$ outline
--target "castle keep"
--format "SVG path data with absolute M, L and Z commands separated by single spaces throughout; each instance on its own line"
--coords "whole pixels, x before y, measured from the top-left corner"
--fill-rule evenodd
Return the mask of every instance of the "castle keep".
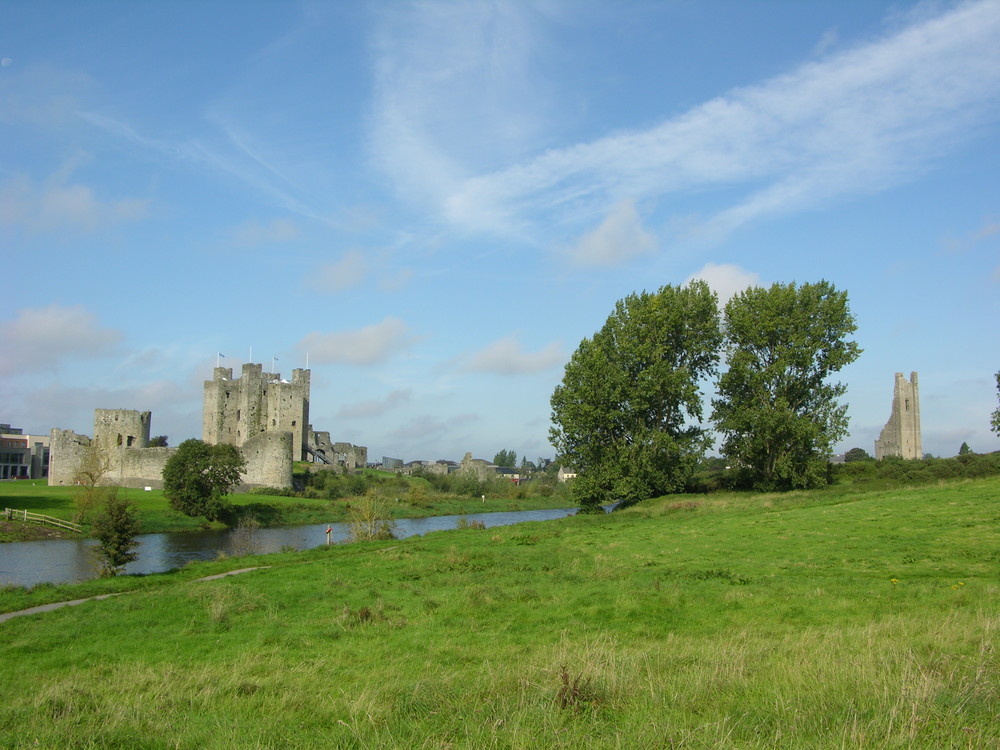
M 261 364 L 245 363 L 240 378 L 234 380 L 232 368 L 215 367 L 213 380 L 204 382 L 203 439 L 208 444 L 230 444 L 241 448 L 250 440 L 260 435 L 286 432 L 291 433 L 292 461 L 307 460 L 309 425 L 310 370 L 294 369 L 291 382 L 284 380 L 277 374 L 263 372 Z
M 917 372 L 911 372 L 911 379 L 907 381 L 903 373 L 896 373 L 891 415 L 875 444 L 875 458 L 880 459 L 890 456 L 896 456 L 908 459 L 923 459 L 920 419 L 918 376 Z

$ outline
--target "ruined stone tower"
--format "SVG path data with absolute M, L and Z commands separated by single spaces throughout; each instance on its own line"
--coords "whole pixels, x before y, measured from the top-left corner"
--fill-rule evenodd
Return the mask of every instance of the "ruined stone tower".
M 242 448 L 252 439 L 265 434 L 272 436 L 282 433 L 291 433 L 291 461 L 305 460 L 307 453 L 310 388 L 310 370 L 294 369 L 291 382 L 281 379 L 280 374 L 262 372 L 262 364 L 244 363 L 240 379 L 232 379 L 232 368 L 215 367 L 213 380 L 204 382 L 203 429 L 203 440 L 210 444 L 229 444 Z
M 48 484 L 52 486 L 73 484 L 78 480 L 77 472 L 89 462 L 102 469 L 101 484 L 113 484 L 125 487 L 162 487 L 162 470 L 174 449 L 149 447 L 151 412 L 125 409 L 95 409 L 93 439 L 78 434 L 71 430 L 53 429 L 50 435 L 50 459 Z
M 149 444 L 151 412 L 122 409 L 95 409 L 94 418 L 94 443 L 102 449 L 107 450 L 119 447 L 138 448 L 147 448 Z
M 896 373 L 891 415 L 875 444 L 875 459 L 881 459 L 888 456 L 897 456 L 907 459 L 923 459 L 921 434 L 918 377 L 917 372 L 911 372 L 911 378 L 908 382 L 902 373 Z

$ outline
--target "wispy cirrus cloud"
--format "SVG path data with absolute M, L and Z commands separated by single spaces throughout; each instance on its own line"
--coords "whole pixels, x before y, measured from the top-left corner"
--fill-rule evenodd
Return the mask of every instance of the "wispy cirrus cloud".
M 108 355 L 123 338 L 121 331 L 102 326 L 94 313 L 81 306 L 66 307 L 55 304 L 40 308 L 25 308 L 18 311 L 14 319 L 0 322 L 0 375 L 34 372 L 54 367 L 66 360 L 76 358 L 95 358 Z
M 309 355 L 312 361 L 323 364 L 336 363 L 355 365 L 370 365 L 383 362 L 418 340 L 404 321 L 390 316 L 379 323 L 366 326 L 356 330 L 325 333 L 311 332 L 301 339 L 296 346 L 298 350 Z
M 465 99 L 449 91 L 449 84 L 477 82 L 486 89 L 485 62 L 495 52 L 512 79 L 524 81 L 536 34 L 524 34 L 524 47 L 503 46 L 504 22 L 531 29 L 532 16 L 509 11 L 506 4 L 477 5 L 473 32 L 452 43 L 440 36 L 458 20 L 452 5 L 421 4 L 422 16 L 407 15 L 410 25 L 386 24 L 380 42 L 374 136 L 377 159 L 403 189 L 434 201 L 446 222 L 469 230 L 505 233 L 555 225 L 572 227 L 586 225 L 625 199 L 654 203 L 696 192 L 712 199 L 715 207 L 693 224 L 694 236 L 715 241 L 751 222 L 889 188 L 930 168 L 936 158 L 963 146 L 981 126 L 1000 115 L 1000 5 L 992 0 L 953 5 L 935 15 L 915 14 L 906 22 L 894 17 L 892 30 L 880 37 L 830 55 L 833 36 L 821 45 L 822 60 L 806 62 L 786 74 L 726 93 L 645 129 L 616 133 L 592 141 L 541 150 L 515 126 L 504 164 L 491 168 L 467 155 L 474 144 L 481 152 L 489 134 L 471 144 L 475 128 L 456 136 L 446 124 L 438 135 L 439 118 L 451 116 Z M 443 61 L 436 77 L 426 61 L 434 56 Z
M 559 342 L 552 342 L 536 352 L 525 351 L 517 336 L 511 335 L 495 341 L 483 349 L 468 356 L 461 368 L 466 371 L 507 375 L 529 374 L 544 371 L 563 363 L 566 357 Z
M 426 2 L 385 6 L 379 10 L 372 47 L 375 53 L 373 114 L 370 140 L 375 163 L 391 177 L 399 193 L 420 202 L 440 203 L 479 169 L 497 167 L 523 157 L 543 138 L 544 114 L 549 105 L 544 81 L 532 76 L 531 63 L 540 43 L 538 18 L 546 12 L 543 4 Z

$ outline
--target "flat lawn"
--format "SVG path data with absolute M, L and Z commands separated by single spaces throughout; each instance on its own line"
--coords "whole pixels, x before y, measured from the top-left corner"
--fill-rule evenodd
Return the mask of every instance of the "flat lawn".
M 1000 746 L 1000 660 L 996 648 L 1000 617 L 1000 479 L 879 492 L 661 498 L 621 513 L 482 530 L 454 530 L 400 541 L 349 545 L 191 566 L 174 574 L 0 593 L 0 609 L 11 610 L 29 601 L 132 589 L 131 594 L 0 623 L 0 746 L 172 748 L 584 748 L 983 748 Z M 195 576 L 256 565 L 272 567 L 210 582 L 192 582 Z
M 234 494 L 229 497 L 232 504 L 253 514 L 261 525 L 268 526 L 344 521 L 348 519 L 353 498 L 345 498 L 332 501 L 267 495 Z M 387 497 L 389 513 L 398 518 L 518 510 L 529 510 L 568 507 L 566 499 L 534 496 L 521 499 L 500 498 L 487 496 L 485 502 L 478 498 L 459 498 L 429 495 L 420 504 L 409 504 L 405 494 L 395 503 L 395 497 Z M 31 481 L 0 482 L 0 511 L 6 507 L 72 520 L 76 514 L 75 499 L 78 488 L 60 486 L 48 487 L 43 480 Z M 220 523 L 211 523 L 200 517 L 189 517 L 171 510 L 161 490 L 122 489 L 118 491 L 138 507 L 143 533 L 225 527 Z M 28 538 L 32 528 L 21 529 L 15 528 L 0 528 L 0 541 L 16 541 Z

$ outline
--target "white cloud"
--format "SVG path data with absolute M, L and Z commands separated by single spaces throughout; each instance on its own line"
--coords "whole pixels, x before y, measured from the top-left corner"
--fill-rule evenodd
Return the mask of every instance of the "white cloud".
M 341 407 L 336 416 L 343 418 L 365 418 L 379 416 L 390 411 L 399 405 L 409 402 L 412 398 L 412 391 L 408 389 L 399 389 L 391 392 L 382 399 L 372 399 L 359 402 L 352 405 Z
M 643 228 L 641 220 L 633 201 L 624 199 L 616 205 L 597 229 L 583 236 L 571 252 L 571 256 L 577 265 L 586 266 L 608 266 L 620 264 L 638 256 L 652 252 L 656 247 L 655 237 Z
M 325 264 L 307 278 L 307 285 L 316 290 L 328 293 L 334 293 L 360 285 L 368 274 L 368 264 L 363 254 L 357 250 L 345 252 L 337 261 Z
M 308 354 L 313 362 L 320 363 L 338 363 L 354 365 L 369 365 L 383 362 L 414 342 L 415 338 L 410 332 L 409 327 L 400 319 L 393 317 L 387 317 L 382 321 L 357 330 L 326 333 L 310 332 L 296 345 L 299 350 Z
M 92 232 L 116 224 L 146 218 L 149 201 L 141 199 L 101 200 L 89 186 L 81 184 L 51 184 L 44 186 L 37 186 L 31 181 L 22 177 L 10 180 L 0 187 L 0 227 L 5 226 L 35 234 L 71 231 L 78 232 Z
M 559 342 L 553 342 L 537 352 L 525 352 L 516 336 L 512 335 L 498 340 L 478 352 L 471 355 L 463 368 L 468 371 L 483 372 L 504 375 L 529 374 L 543 371 L 563 363 L 566 357 Z
M 51 305 L 44 308 L 27 308 L 19 310 L 16 319 L 0 323 L 0 374 L 6 375 L 25 372 L 31 372 L 57 366 L 62 360 L 73 358 L 94 358 L 107 355 L 122 338 L 121 332 L 113 329 L 101 327 L 95 315 L 81 306 L 69 307 Z
M 891 35 L 834 55 L 756 85 L 734 90 L 646 130 L 619 133 L 587 143 L 548 151 L 509 167 L 465 179 L 446 199 L 445 210 L 451 221 L 473 228 L 497 231 L 545 222 L 586 221 L 609 202 L 719 191 L 719 208 L 703 226 L 704 237 L 718 239 L 751 221 L 901 184 L 929 166 L 937 157 L 964 144 L 983 123 L 995 120 L 1000 106 L 1000 3 L 985 0 L 962 4 L 939 16 L 914 22 Z
M 759 286 L 759 275 L 732 264 L 716 264 L 710 262 L 686 279 L 685 284 L 697 279 L 704 280 L 709 286 L 718 295 L 720 308 L 724 306 L 734 295 L 750 287 Z

